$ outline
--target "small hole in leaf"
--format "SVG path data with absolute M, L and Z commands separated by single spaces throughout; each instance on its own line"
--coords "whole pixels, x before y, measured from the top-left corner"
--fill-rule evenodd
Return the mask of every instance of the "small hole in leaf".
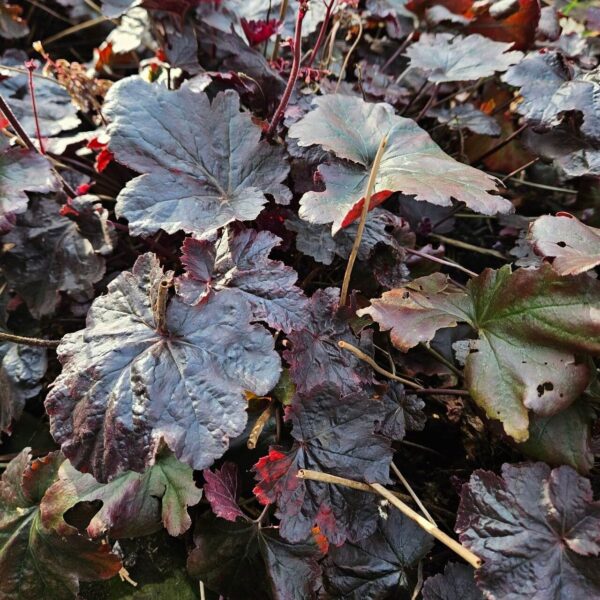
M 562 248 L 566 247 L 568 245 L 563 241 L 559 241 L 561 242 L 557 242 L 557 245 Z
M 405 291 L 402 296 L 403 299 L 408 299 L 410 296 L 409 292 L 407 291 Z
M 547 391 L 551 391 L 555 388 L 551 382 L 544 382 L 544 383 L 537 386 L 538 397 L 539 396 L 540 397 Z

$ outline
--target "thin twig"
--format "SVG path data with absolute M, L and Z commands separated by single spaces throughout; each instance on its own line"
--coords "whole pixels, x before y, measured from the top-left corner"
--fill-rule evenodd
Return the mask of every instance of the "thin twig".
M 363 203 L 359 224 L 347 265 L 343 280 L 340 298 L 340 306 L 344 306 L 347 300 L 351 275 L 358 253 L 363 234 L 373 192 L 381 161 L 387 142 L 387 134 L 381 140 L 370 171 L 365 197 Z
M 416 30 L 413 30 L 394 52 L 387 60 L 382 67 L 380 71 L 382 73 L 387 69 L 411 42 L 414 38 L 416 34 Z
M 55 348 L 60 344 L 60 340 L 50 340 L 39 338 L 33 338 L 16 335 L 0 331 L 0 340 L 23 345 L 40 347 L 51 348 Z
M 494 257 L 503 260 L 507 260 L 505 256 L 496 250 L 485 248 L 457 240 L 441 235 L 432 233 L 428 236 L 444 243 L 463 249 Z
M 502 183 L 520 173 L 540 160 L 540 157 L 537 157 L 519 167 L 501 179 Z
M 162 334 L 167 334 L 166 313 L 168 296 L 168 292 L 172 282 L 170 278 L 165 277 L 159 282 L 156 302 L 153 308 L 156 327 L 157 331 Z
M 403 250 L 409 253 L 409 254 L 413 254 L 436 263 L 444 265 L 453 268 L 457 269 L 467 274 L 471 277 L 476 277 L 477 273 L 473 272 L 459 264 L 448 261 L 411 248 L 403 247 Z
M 445 366 L 460 379 L 463 376 L 460 370 L 447 359 L 428 344 L 423 342 L 422 345 L 428 353 L 432 355 L 436 360 Z
M 43 40 L 41 43 L 45 46 L 57 41 L 77 32 L 94 27 L 95 26 L 110 20 L 107 16 L 100 16 L 66 29 Z
M 338 17 L 338 19 L 334 19 L 334 22 L 331 31 L 328 36 L 329 43 L 328 46 L 328 52 L 327 57 L 325 61 L 321 60 L 321 69 L 328 69 L 332 59 L 335 45 L 335 41 L 337 33 L 341 25 L 341 21 Z
M 411 508 L 401 500 L 392 492 L 388 490 L 380 484 L 375 483 L 371 484 L 366 484 L 353 480 L 340 477 L 317 471 L 302 469 L 298 471 L 297 477 L 336 485 L 340 485 L 359 490 L 366 491 L 365 488 L 370 488 L 386 499 L 406 516 L 415 522 L 422 528 L 455 552 L 475 568 L 480 568 L 482 561 L 478 557 L 454 539 L 450 537 Z
M 485 159 L 494 154 L 508 144 L 514 139 L 523 131 L 529 126 L 529 123 L 525 123 L 511 134 L 502 140 L 497 143 L 470 163 L 473 165 L 476 165 L 480 163 Z
M 199 583 L 200 595 L 200 600 L 206 600 L 206 597 L 204 584 L 202 580 L 201 579 Z
M 266 424 L 270 419 L 274 409 L 275 404 L 271 401 L 258 418 L 253 426 L 248 438 L 247 445 L 248 449 L 253 450 L 256 446 L 258 439 L 264 428 Z
M 511 177 L 508 181 L 514 182 L 519 185 L 522 185 L 534 188 L 560 193 L 571 194 L 577 195 L 580 192 L 577 190 L 547 185 L 520 179 L 515 177 Z
M 40 126 L 35 93 L 34 79 L 32 74 L 35 69 L 35 64 L 33 60 L 25 62 L 25 64 L 28 71 L 28 83 L 31 100 L 32 108 L 38 141 L 39 146 L 39 150 L 42 155 L 45 155 L 45 151 Z
M 335 89 L 335 93 L 337 93 L 346 69 L 350 58 L 357 46 L 361 39 L 363 34 L 363 30 L 362 19 L 359 18 L 358 23 L 359 30 L 356 39 L 350 48 L 344 60 L 336 85 Z
M 424 515 L 433 525 L 437 527 L 437 524 L 433 518 L 427 510 L 412 488 L 409 483 L 402 474 L 396 465 L 392 461 L 391 465 L 390 465 L 394 473 L 407 490 L 412 498 Z
M 417 523 L 419 526 L 453 551 L 477 570 L 482 564 L 481 559 L 454 539 L 449 536 L 431 523 L 399 499 L 382 485 L 374 482 L 371 487 L 392 504 L 406 516 Z
M 417 123 L 425 116 L 427 112 L 430 108 L 437 94 L 438 89 L 440 84 L 435 83 L 432 90 L 429 98 L 424 106 L 415 119 Z
M 272 137 L 276 129 L 279 122 L 282 118 L 291 96 L 298 76 L 301 58 L 302 30 L 302 23 L 308 9 L 308 2 L 305 0 L 299 6 L 297 15 L 293 51 L 293 59 L 292 66 L 287 84 L 284 93 L 268 128 L 266 135 L 268 139 Z
M 370 357 L 363 352 L 358 348 L 340 339 L 338 346 L 353 353 L 356 357 L 370 365 L 375 371 L 388 378 L 398 381 L 403 384 L 416 390 L 421 394 L 454 395 L 467 395 L 470 393 L 466 390 L 447 388 L 426 388 L 410 380 L 398 376 L 382 368 Z
M 273 61 L 277 60 L 280 45 L 281 37 L 279 33 L 276 36 L 274 44 L 273 51 L 271 56 L 271 60 Z M 284 22 L 288 7 L 288 0 L 283 0 L 280 7 L 279 20 L 282 24 Z

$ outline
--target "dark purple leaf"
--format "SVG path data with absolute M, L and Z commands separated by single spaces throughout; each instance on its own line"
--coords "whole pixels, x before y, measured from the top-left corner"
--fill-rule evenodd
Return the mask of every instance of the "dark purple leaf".
M 93 284 L 101 279 L 105 271 L 105 259 L 96 253 L 92 244 L 80 231 L 76 223 L 60 214 L 60 206 L 53 197 L 35 197 L 26 213 L 18 216 L 16 225 L 10 233 L 4 236 L 3 241 L 14 246 L 0 258 L 3 273 L 10 287 L 22 296 L 33 316 L 39 318 L 53 313 L 60 299 L 59 292 L 66 292 L 70 295 L 82 299 L 88 299 L 93 296 L 94 290 Z
M 201 234 L 216 229 L 236 220 L 250 220 L 257 217 L 266 201 L 265 194 L 271 194 L 277 201 L 285 203 L 290 199 L 290 191 L 281 184 L 288 174 L 289 167 L 284 158 L 283 150 L 260 140 L 261 131 L 248 112 L 240 112 L 239 98 L 233 90 L 218 94 L 211 104 L 207 95 L 194 92 L 185 86 L 176 91 L 170 91 L 159 85 L 151 85 L 139 78 L 129 77 L 111 87 L 103 110 L 106 117 L 112 120 L 108 130 L 110 137 L 109 147 L 118 161 L 143 174 L 129 182 L 119 195 L 116 207 L 117 214 L 128 219 L 130 230 L 134 235 L 147 235 L 162 229 L 170 234 L 180 230 Z
M 508 51 L 514 45 L 510 43 L 497 42 L 478 34 L 469 35 L 465 37 L 446 33 L 424 34 L 414 43 L 409 46 L 405 54 L 409 59 L 409 66 L 424 71 L 429 81 L 435 83 L 476 80 L 482 77 L 490 76 L 497 72 L 504 72 L 512 65 L 516 64 L 524 55 L 518 51 Z
M 3 137 L 0 144 L 0 234 L 6 233 L 12 229 L 16 221 L 16 215 L 24 213 L 27 209 L 28 199 L 26 192 L 34 192 L 45 193 L 61 189 L 57 178 L 53 172 L 49 161 L 35 151 L 18 147 L 11 148 Z
M 496 188 L 496 180 L 485 173 L 456 161 L 444 153 L 414 121 L 395 115 L 391 105 L 368 103 L 356 97 L 331 94 L 314 99 L 317 107 L 290 128 L 289 136 L 297 139 L 300 146 L 319 145 L 347 162 L 337 161 L 320 166 L 319 172 L 326 186 L 326 191 L 305 193 L 301 199 L 300 216 L 312 223 L 333 223 L 333 233 L 355 220 L 360 214 L 371 166 L 382 138 L 387 135 L 388 139 L 374 187 L 371 208 L 381 203 L 393 193 L 399 191 L 437 205 L 450 206 L 453 199 L 462 201 L 472 210 L 486 214 L 512 211 L 512 205 L 505 199 L 487 192 Z
M 204 490 L 205 497 L 209 502 L 214 514 L 219 517 L 229 521 L 234 521 L 239 517 L 246 518 L 245 515 L 238 505 L 238 492 L 239 482 L 238 469 L 235 463 L 227 462 L 219 469 L 217 469 L 213 472 L 207 469 L 203 471 L 205 481 Z
M 364 351 L 369 352 L 369 343 L 368 334 L 364 333 L 360 342 L 353 333 L 348 323 L 338 311 L 339 293 L 337 287 L 316 291 L 310 300 L 309 307 L 310 314 L 303 327 L 290 333 L 287 338 L 291 344 L 291 349 L 284 351 L 284 357 L 290 365 L 290 376 L 299 391 L 304 393 L 325 382 L 330 382 L 347 392 L 363 389 L 372 382 L 372 370 L 353 354 L 339 347 L 338 342 L 342 340 L 357 346 L 363 346 Z
M 414 394 L 407 394 L 403 385 L 397 382 L 391 382 L 388 389 L 383 397 L 384 411 L 384 417 L 381 423 L 378 427 L 378 432 L 393 440 L 399 441 L 405 437 L 407 431 L 420 431 L 424 428 L 426 421 L 426 416 L 423 410 L 425 403 Z
M 51 527 L 54 520 L 63 518 L 64 513 L 76 507 L 81 502 L 102 501 L 102 506 L 87 526 L 87 534 L 94 539 L 109 535 L 113 538 L 133 537 L 146 535 L 156 532 L 164 526 L 172 536 L 182 535 L 192 524 L 186 508 L 200 502 L 202 491 L 194 485 L 192 469 L 180 462 L 171 455 L 164 453 L 145 473 L 125 472 L 107 484 L 98 483 L 91 475 L 79 472 L 66 460 L 58 470 L 58 480 L 47 490 L 41 509 L 42 524 Z
M 423 600 L 484 600 L 482 592 L 476 587 L 474 577 L 474 570 L 470 567 L 466 565 L 457 563 L 449 562 L 446 566 L 443 574 L 439 574 L 428 578 L 425 582 L 423 588 Z
M 370 535 L 374 530 L 377 517 L 377 502 L 373 496 L 350 488 L 297 478 L 298 469 L 310 469 L 369 482 L 386 483 L 392 454 L 388 440 L 374 433 L 376 423 L 381 422 L 383 410 L 382 402 L 371 400 L 363 391 L 343 395 L 331 382 L 312 389 L 307 395 L 298 394 L 286 410 L 286 420 L 292 423 L 292 436 L 296 442 L 288 453 L 276 448 L 271 448 L 268 456 L 262 458 L 255 467 L 258 483 L 254 491 L 263 504 L 277 502 L 281 536 L 292 541 L 301 541 L 309 535 L 312 527 L 316 524 L 322 533 L 332 544 L 340 545 L 347 539 L 355 541 Z
M 401 597 L 412 592 L 417 582 L 416 571 L 417 563 L 430 551 L 434 540 L 420 527 L 393 507 L 384 517 L 379 518 L 375 532 L 369 537 L 358 542 L 346 542 L 342 547 L 332 547 L 323 565 L 324 584 L 330 598 L 338 598 L 346 600 L 380 600 L 391 597 Z
M 93 542 L 58 517 L 52 528 L 43 524 L 40 515 L 40 502 L 44 502 L 44 494 L 56 477 L 57 470 L 64 458 L 57 451 L 34 461 L 30 454 L 30 448 L 25 448 L 7 467 L 0 482 L 0 597 L 13 600 L 38 600 L 45 597 L 54 600 L 72 600 L 77 594 L 80 581 L 110 578 L 117 574 L 121 566 L 119 559 L 111 553 L 109 545 Z
M 192 576 L 201 580 L 207 588 L 232 600 L 263 600 L 268 597 L 277 600 L 307 600 L 316 598 L 315 590 L 320 574 L 320 569 L 317 562 L 320 554 L 316 544 L 308 538 L 294 545 L 282 539 L 275 528 L 261 527 L 252 522 L 228 522 L 209 515 L 199 520 L 194 540 L 196 546 L 188 557 L 188 570 Z
M 511 68 L 503 77 L 504 81 L 520 89 L 523 100 L 518 106 L 519 112 L 532 121 L 546 127 L 552 127 L 561 123 L 566 112 L 577 111 L 583 115 L 582 133 L 593 141 L 600 141 L 600 85 L 596 80 L 598 70 L 589 72 L 580 72 L 569 65 L 558 51 L 532 53 L 527 56 L 517 65 Z
M 243 431 L 246 421 L 244 390 L 264 396 L 278 381 L 281 361 L 273 349 L 273 338 L 262 326 L 248 324 L 252 317 L 248 306 L 236 292 L 222 292 L 198 307 L 190 307 L 175 296 L 169 304 L 166 313 L 166 333 L 158 332 L 153 309 L 158 287 L 165 276 L 155 255 L 147 254 L 139 257 L 131 272 L 123 272 L 108 285 L 108 295 L 97 297 L 88 313 L 86 329 L 65 336 L 57 351 L 64 367 L 46 401 L 53 436 L 76 467 L 88 469 L 99 481 L 106 481 L 127 470 L 142 471 L 154 463 L 156 453 L 163 439 L 181 461 L 197 469 L 206 468 L 227 449 L 230 439 Z
M 269 259 L 269 254 L 282 240 L 268 231 L 257 232 L 251 229 L 243 229 L 236 234 L 231 230 L 225 233 L 217 243 L 189 238 L 184 241 L 182 262 L 186 268 L 186 274 L 178 279 L 176 284 L 178 292 L 187 303 L 196 304 L 206 299 L 212 291 L 217 292 L 224 289 L 237 289 L 250 305 L 255 319 L 266 321 L 271 327 L 288 332 L 301 326 L 308 319 L 307 300 L 302 291 L 295 284 L 298 274 L 282 262 Z
M 490 600 L 535 598 L 541 600 L 571 600 L 575 598 L 595 598 L 600 596 L 600 503 L 593 500 L 590 482 L 567 465 L 552 470 L 542 462 L 516 465 L 503 465 L 501 477 L 487 471 L 476 471 L 463 487 L 456 526 L 462 543 L 485 561 L 483 566 L 476 571 L 475 577 L 479 586 Z

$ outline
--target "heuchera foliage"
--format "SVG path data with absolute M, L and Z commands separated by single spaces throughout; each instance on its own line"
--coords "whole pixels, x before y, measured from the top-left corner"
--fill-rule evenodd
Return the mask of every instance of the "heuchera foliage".
M 600 450 L 600 282 L 600 13 L 592 0 L 217 0 L 53 0 L 0 7 L 0 600 L 205 600 L 574 600 L 600 599 L 600 479 L 593 465 Z

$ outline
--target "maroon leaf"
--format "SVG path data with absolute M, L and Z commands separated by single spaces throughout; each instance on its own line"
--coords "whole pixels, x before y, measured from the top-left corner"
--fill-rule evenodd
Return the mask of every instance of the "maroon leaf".
M 186 274 L 177 280 L 177 291 L 187 303 L 194 304 L 201 302 L 213 291 L 231 288 L 239 290 L 244 299 L 248 301 L 256 319 L 266 321 L 271 327 L 288 332 L 300 326 L 308 317 L 307 300 L 302 291 L 294 285 L 298 276 L 294 270 L 281 262 L 269 259 L 270 251 L 282 241 L 269 231 L 257 232 L 251 229 L 243 229 L 236 234 L 231 230 L 224 234 L 217 243 L 189 238 L 184 241 L 182 262 L 186 268 Z
M 306 393 L 323 382 L 330 382 L 347 392 L 364 389 L 372 380 L 372 370 L 353 354 L 339 347 L 338 342 L 342 340 L 357 346 L 361 344 L 352 331 L 348 323 L 338 311 L 339 295 L 337 288 L 329 288 L 315 292 L 310 300 L 309 309 L 310 315 L 302 328 L 290 333 L 288 337 L 292 349 L 284 351 L 284 357 L 290 365 L 290 375 L 299 392 Z M 368 351 L 368 336 L 364 334 L 362 340 L 363 350 Z
M 238 475 L 238 469 L 235 463 L 227 462 L 219 469 L 217 469 L 213 472 L 207 469 L 203 471 L 205 482 L 204 488 L 204 493 L 211 506 L 213 511 L 216 516 L 230 521 L 235 521 L 238 517 L 247 518 L 237 504 L 239 480 Z
M 423 410 L 425 403 L 414 394 L 407 394 L 403 385 L 397 382 L 391 382 L 383 398 L 385 415 L 377 431 L 390 439 L 398 441 L 403 439 L 408 431 L 420 431 L 424 428 L 426 421 L 426 416 Z
M 330 598 L 337 598 L 347 600 L 378 600 L 390 597 L 399 598 L 413 591 L 417 580 L 416 565 L 432 548 L 433 540 L 422 528 L 394 508 L 384 516 L 379 518 L 376 531 L 367 538 L 356 542 L 346 542 L 342 547 L 332 547 L 323 565 L 324 584 Z
M 466 565 L 457 563 L 449 562 L 446 566 L 443 574 L 439 574 L 428 578 L 425 582 L 423 588 L 423 600 L 484 600 L 483 593 L 475 586 L 474 572 L 472 568 Z
M 594 598 L 600 595 L 600 502 L 593 500 L 590 482 L 576 473 L 572 468 L 565 466 L 553 470 L 541 463 L 502 466 L 502 478 L 488 471 L 476 471 L 463 487 L 456 526 L 462 543 L 485 561 L 476 572 L 475 578 L 487 597 L 493 600 L 509 598 L 535 598 L 541 600 L 571 600 L 575 598 Z
M 299 479 L 296 475 L 299 469 L 310 469 L 369 482 L 386 483 L 392 454 L 388 441 L 374 433 L 375 424 L 382 419 L 382 404 L 369 398 L 363 391 L 343 395 L 333 384 L 329 383 L 317 387 L 305 395 L 298 394 L 286 410 L 286 420 L 292 423 L 292 436 L 296 441 L 288 453 L 277 448 L 271 448 L 268 456 L 262 458 L 255 467 L 258 483 L 254 490 L 259 500 L 265 504 L 277 501 L 281 535 L 292 542 L 306 539 L 315 523 L 331 543 L 339 545 L 347 539 L 356 541 L 374 532 L 377 516 L 377 503 L 373 496 L 346 487 Z

